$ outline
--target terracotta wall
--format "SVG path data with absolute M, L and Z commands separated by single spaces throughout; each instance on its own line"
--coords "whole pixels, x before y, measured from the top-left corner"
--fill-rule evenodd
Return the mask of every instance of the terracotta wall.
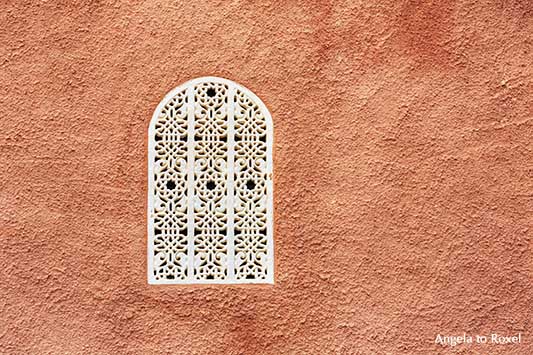
M 533 117 L 533 7 L 529 1 L 221 1 L 33 1 L 3 0 L 0 4 L 0 320 L 0 354 L 491 354 L 532 354 Z M 146 273 L 147 128 L 154 108 L 167 92 L 184 81 L 209 74 L 234 80 L 255 92 L 269 107 L 275 123 L 275 213 L 276 283 L 272 286 L 147 286 Z M 522 334 L 522 345 L 435 345 L 435 336 L 464 334 Z

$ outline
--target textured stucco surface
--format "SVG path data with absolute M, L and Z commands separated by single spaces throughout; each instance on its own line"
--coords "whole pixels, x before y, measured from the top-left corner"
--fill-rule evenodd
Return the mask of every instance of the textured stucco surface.
M 533 133 L 533 7 L 529 1 L 134 1 L 4 1 L 0 1 L 0 256 L 0 354 L 404 354 L 532 354 Z M 275 128 L 275 213 L 276 283 L 272 286 L 147 286 L 146 273 L 147 130 L 154 108 L 169 90 L 190 78 L 212 74 L 234 80 L 256 93 L 272 112 Z M 433 344 L 436 334 L 524 333 L 522 345 L 486 345 L 445 348 Z

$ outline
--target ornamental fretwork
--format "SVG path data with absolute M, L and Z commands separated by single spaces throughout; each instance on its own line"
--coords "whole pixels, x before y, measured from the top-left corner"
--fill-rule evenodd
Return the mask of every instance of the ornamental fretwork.
M 228 80 L 209 77 L 191 81 L 173 90 L 158 106 L 151 122 L 149 136 L 148 259 L 148 278 L 150 283 L 273 283 L 272 176 L 272 124 L 270 114 L 262 102 L 250 91 Z

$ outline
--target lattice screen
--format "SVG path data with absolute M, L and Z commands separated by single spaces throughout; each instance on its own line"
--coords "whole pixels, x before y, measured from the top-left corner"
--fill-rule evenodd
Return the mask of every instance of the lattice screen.
M 194 79 L 171 91 L 158 106 L 151 121 L 149 133 L 148 260 L 148 279 L 151 284 L 200 283 L 273 283 L 272 178 L 272 122 L 269 112 L 259 98 L 243 87 L 228 80 L 212 77 Z

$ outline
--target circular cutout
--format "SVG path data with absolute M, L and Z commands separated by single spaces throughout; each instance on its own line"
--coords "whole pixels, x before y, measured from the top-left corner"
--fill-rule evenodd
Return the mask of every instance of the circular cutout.
M 253 180 L 252 181 L 251 179 L 246 182 L 246 186 L 248 190 L 253 190 L 255 188 L 256 184 Z
M 217 187 L 216 186 L 215 182 L 210 180 L 206 184 L 206 188 L 209 190 L 213 190 Z
M 166 185 L 167 189 L 172 190 L 174 190 L 176 187 L 176 185 L 174 181 L 170 180 L 166 182 Z
M 207 96 L 212 97 L 214 97 L 216 94 L 216 92 L 214 88 L 208 88 L 206 92 Z

